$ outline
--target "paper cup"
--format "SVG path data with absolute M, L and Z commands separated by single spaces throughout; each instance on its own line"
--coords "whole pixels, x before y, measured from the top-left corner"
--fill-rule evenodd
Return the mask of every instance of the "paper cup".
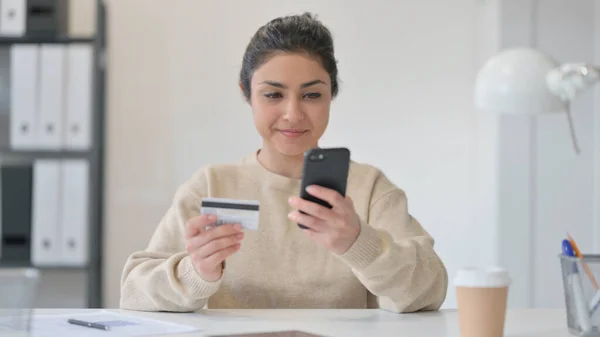
M 478 268 L 470 267 L 459 270 L 454 282 L 456 287 L 457 301 L 459 316 L 460 333 L 461 337 L 502 337 L 504 332 L 504 327 L 508 294 L 508 289 L 511 282 L 508 273 L 505 269 L 495 267 L 487 268 Z

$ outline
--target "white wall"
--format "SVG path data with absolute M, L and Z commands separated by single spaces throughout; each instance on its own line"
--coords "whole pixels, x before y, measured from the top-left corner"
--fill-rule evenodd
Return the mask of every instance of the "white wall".
M 175 53 L 168 49 L 168 30 L 174 19 L 170 14 L 171 7 L 164 1 L 145 1 L 142 7 L 137 0 L 107 0 L 108 20 L 108 45 L 106 162 L 103 272 L 104 304 L 109 307 L 117 307 L 119 302 L 119 280 L 122 268 L 128 255 L 133 251 L 145 248 L 155 227 L 170 201 L 175 188 L 174 162 L 172 154 L 175 149 L 172 130 L 173 111 L 169 105 L 169 68 L 168 55 Z
M 495 154 L 489 158 L 488 170 L 479 172 L 488 179 L 490 193 L 484 200 L 487 205 L 492 205 L 491 225 L 497 228 L 497 257 L 499 262 L 510 270 L 514 281 L 511 290 L 511 306 L 524 307 L 564 307 L 564 294 L 558 255 L 561 251 L 561 242 L 568 232 L 573 236 L 584 253 L 599 253 L 600 221 L 598 206 L 600 199 L 600 148 L 598 140 L 600 136 L 600 93 L 590 90 L 578 97 L 571 106 L 578 142 L 582 152 L 578 156 L 573 149 L 566 114 L 562 113 L 540 116 L 505 116 L 487 121 L 484 126 L 496 132 L 485 144 L 487 150 Z M 485 53 L 494 53 L 503 48 L 522 46 L 537 48 L 560 62 L 582 62 L 600 64 L 600 2 L 593 0 L 572 2 L 561 0 L 504 0 L 482 2 L 482 11 L 489 13 L 488 22 L 494 23 L 485 28 L 483 35 L 492 38 Z
M 109 3 L 109 96 L 105 257 L 106 306 L 118 305 L 120 271 L 126 258 L 132 251 L 144 248 L 151 234 L 170 202 L 174 189 L 200 166 L 210 163 L 235 160 L 260 146 L 249 108 L 243 101 L 237 87 L 237 76 L 245 46 L 256 29 L 274 17 L 308 10 L 316 13 L 333 31 L 342 82 L 340 95 L 333 105 L 331 125 L 322 144 L 350 146 L 354 159 L 378 166 L 407 192 L 411 211 L 436 240 L 436 248 L 446 264 L 451 279 L 460 265 L 492 263 L 495 259 L 493 227 L 484 225 L 477 212 L 478 127 L 479 121 L 472 104 L 472 85 L 477 65 L 477 32 L 476 3 L 470 0 L 439 1 L 376 1 L 367 5 L 364 1 L 344 0 L 291 2 L 271 0 L 241 1 L 153 0 L 140 5 L 138 0 L 113 0 Z M 445 307 L 455 306 L 454 290 L 451 284 Z
M 560 264 L 556 256 L 560 249 L 561 240 L 569 233 L 574 237 L 583 253 L 592 253 L 600 247 L 594 247 L 594 235 L 600 227 L 600 218 L 593 219 L 594 210 L 600 203 L 600 199 L 594 199 L 594 175 L 598 177 L 600 166 L 594 173 L 593 160 L 600 152 L 600 144 L 594 142 L 594 133 L 599 133 L 600 129 L 595 129 L 594 119 L 600 112 L 600 106 L 594 104 L 594 91 L 587 91 L 574 101 L 571 108 L 578 141 L 582 151 L 580 155 L 575 154 L 570 138 L 566 114 L 553 115 L 538 119 L 532 134 L 535 146 L 532 153 L 534 174 L 532 178 L 534 195 L 532 227 L 532 239 L 533 290 L 532 305 L 539 307 L 549 307 L 564 306 L 564 296 L 561 292 Z M 600 36 L 594 36 L 594 22 L 600 20 L 600 16 L 595 16 L 594 6 L 600 6 L 600 1 L 585 0 L 574 3 L 563 1 L 539 1 L 536 26 L 537 36 L 536 47 L 547 52 L 561 62 L 593 62 L 598 59 L 594 54 L 595 44 L 600 44 Z
M 600 207 L 597 206 L 600 204 L 600 146 L 598 146 L 595 152 L 593 167 L 594 177 L 593 181 L 594 187 L 594 195 L 593 216 L 595 227 L 594 225 L 593 239 L 594 241 L 593 248 L 593 253 L 600 253 Z M 600 66 L 600 5 L 596 1 L 594 4 L 594 14 L 593 27 L 594 31 L 593 35 L 594 43 L 594 49 L 593 53 L 594 57 L 593 64 L 599 66 Z M 600 144 L 600 112 L 596 111 L 593 118 L 593 122 L 595 130 L 593 138 L 593 144 Z M 598 111 L 600 109 L 600 86 L 597 85 L 594 89 L 594 105 Z

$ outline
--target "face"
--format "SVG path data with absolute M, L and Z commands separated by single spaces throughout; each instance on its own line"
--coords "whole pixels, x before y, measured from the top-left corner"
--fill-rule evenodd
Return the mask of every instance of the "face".
M 328 124 L 331 99 L 331 85 L 329 75 L 319 62 L 307 55 L 301 54 L 279 54 L 272 57 L 254 72 L 251 82 L 251 94 L 250 103 L 252 107 L 256 127 L 263 139 L 264 145 L 270 151 L 274 150 L 286 156 L 299 156 L 312 147 L 316 147 Z

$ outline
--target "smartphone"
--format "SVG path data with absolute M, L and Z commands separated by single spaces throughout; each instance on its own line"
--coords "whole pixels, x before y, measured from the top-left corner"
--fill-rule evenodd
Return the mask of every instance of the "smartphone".
M 311 195 L 306 191 L 306 187 L 310 185 L 319 185 L 336 191 L 345 197 L 348 176 L 350 164 L 350 153 L 349 149 L 342 147 L 336 148 L 314 148 L 304 153 L 303 172 L 301 183 L 300 197 L 306 200 L 314 202 L 326 207 L 331 208 L 333 207 L 327 202 Z M 303 225 L 298 223 L 299 228 L 308 229 Z

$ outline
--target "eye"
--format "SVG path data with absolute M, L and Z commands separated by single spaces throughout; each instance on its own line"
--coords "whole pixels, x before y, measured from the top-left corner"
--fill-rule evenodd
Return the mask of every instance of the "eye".
M 306 93 L 304 96 L 304 98 L 313 99 L 317 99 L 321 97 L 321 94 L 317 92 L 312 92 L 314 93 Z
M 265 93 L 264 96 L 271 99 L 275 99 L 282 98 L 282 97 L 281 93 L 277 92 L 271 92 L 269 93 Z

